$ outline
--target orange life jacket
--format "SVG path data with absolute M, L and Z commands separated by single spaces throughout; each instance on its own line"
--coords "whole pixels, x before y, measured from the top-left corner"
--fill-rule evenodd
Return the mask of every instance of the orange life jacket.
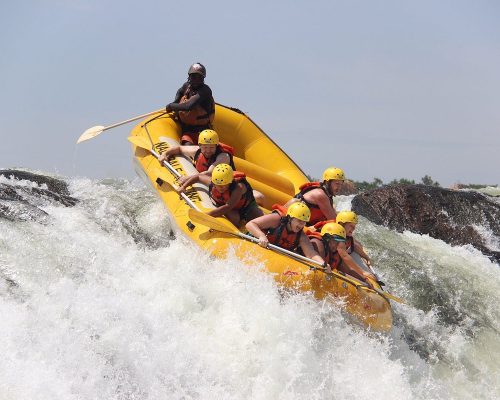
M 323 226 L 327 224 L 328 223 L 334 223 L 337 221 L 333 220 L 323 220 L 314 224 L 314 227 L 316 231 L 320 232 Z
M 323 239 L 319 231 L 312 231 L 308 229 L 306 231 L 307 236 L 309 237 L 311 241 L 315 240 L 319 240 L 323 243 L 325 255 L 323 258 L 327 264 L 331 266 L 332 270 L 338 269 L 340 267 L 342 260 L 338 251 L 332 252 L 329 248 L 328 244 Z
M 313 225 L 320 221 L 326 220 L 326 217 L 320 209 L 318 205 L 311 203 L 304 199 L 304 194 L 312 190 L 319 188 L 323 190 L 330 200 L 331 203 L 333 195 L 329 194 L 328 192 L 321 182 L 309 182 L 304 184 L 299 187 L 300 191 L 294 197 L 304 202 L 309 208 L 311 212 L 311 216 L 310 220 L 307 224 L 307 226 Z
M 236 170 L 233 160 L 234 149 L 230 146 L 220 142 L 217 146 L 216 151 L 213 156 L 208 159 L 204 156 L 200 149 L 197 150 L 194 156 L 194 160 L 195 166 L 198 172 L 203 172 L 208 170 L 210 166 L 214 163 L 219 154 L 223 153 L 227 153 L 229 155 L 230 159 L 229 165 L 232 167 L 233 171 Z
M 266 235 L 270 243 L 288 250 L 291 251 L 295 251 L 299 244 L 300 238 L 302 234 L 302 230 L 298 232 L 288 231 L 287 226 L 289 219 L 286 214 L 287 210 L 284 206 L 276 204 L 272 205 L 273 213 L 279 214 L 281 218 L 279 225 L 273 228 L 269 228 L 266 233 Z
M 338 270 L 342 262 L 342 258 L 338 252 L 339 251 L 331 252 L 328 246 L 325 246 L 326 255 L 324 258 L 327 264 L 331 266 L 332 270 Z
M 241 198 L 235 205 L 234 209 L 238 210 L 246 207 L 255 201 L 252 188 L 246 180 L 246 176 L 243 172 L 235 171 L 233 173 L 233 180 L 229 187 L 229 189 L 223 193 L 221 193 L 215 188 L 217 187 L 210 182 L 209 191 L 209 195 L 215 205 L 218 207 L 222 206 L 228 203 L 232 193 L 235 189 L 236 185 L 241 182 L 246 186 L 246 191 Z
M 179 111 L 177 114 L 181 122 L 186 125 L 195 126 L 211 126 L 215 115 L 215 102 L 212 96 L 211 105 L 209 110 L 204 109 L 201 105 L 197 104 L 189 111 Z M 184 92 L 179 101 L 179 104 L 186 102 L 194 95 L 198 92 L 188 84 Z

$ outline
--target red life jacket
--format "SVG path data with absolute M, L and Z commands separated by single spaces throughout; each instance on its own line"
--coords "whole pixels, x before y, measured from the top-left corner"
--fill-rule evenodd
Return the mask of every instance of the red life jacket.
M 306 234 L 312 241 L 315 239 L 320 241 L 323 243 L 325 255 L 323 258 L 327 264 L 331 266 L 332 270 L 338 269 L 340 267 L 342 260 L 338 251 L 332 253 L 328 245 L 323 239 L 319 231 L 306 230 Z
M 233 160 L 234 149 L 230 146 L 223 143 L 219 143 L 216 148 L 216 151 L 213 156 L 208 159 L 204 156 L 200 149 L 197 150 L 194 156 L 194 163 L 196 168 L 198 172 L 203 172 L 208 170 L 210 166 L 214 163 L 218 155 L 222 153 L 228 153 L 230 160 L 229 165 L 232 167 L 233 171 L 236 170 Z
M 325 246 L 326 256 L 324 259 L 327 263 L 327 264 L 331 266 L 332 270 L 338 270 L 342 262 L 342 258 L 338 252 L 339 251 L 331 252 L 328 246 Z
M 291 251 L 295 251 L 299 245 L 300 238 L 302 234 L 302 231 L 296 232 L 288 231 L 287 226 L 289 219 L 286 214 L 287 210 L 284 206 L 276 204 L 272 205 L 273 213 L 279 214 L 281 218 L 279 225 L 273 228 L 269 228 L 266 233 L 266 235 L 270 243 L 288 250 Z
M 326 216 L 322 212 L 317 204 L 311 203 L 304 199 L 304 194 L 312 190 L 319 188 L 323 190 L 330 200 L 331 203 L 333 196 L 332 194 L 331 196 L 321 182 L 309 182 L 304 184 L 299 187 L 300 191 L 294 197 L 304 202 L 309 207 L 311 212 L 311 216 L 310 220 L 307 224 L 307 226 L 313 225 L 320 221 L 326 220 Z
M 323 220 L 314 224 L 314 227 L 316 231 L 320 232 L 323 226 L 328 223 L 334 223 L 337 221 L 333 220 Z
M 204 109 L 200 104 L 196 104 L 191 110 L 187 111 L 179 111 L 177 114 L 181 122 L 186 125 L 195 126 L 211 126 L 215 115 L 215 102 L 213 98 L 211 100 L 211 105 L 209 110 Z M 191 84 L 187 84 L 183 94 L 179 100 L 179 104 L 186 102 L 194 95 L 197 94 L 197 90 L 191 87 Z
M 213 183 L 210 183 L 209 190 L 209 195 L 215 205 L 219 207 L 227 204 L 232 193 L 235 189 L 236 185 L 240 182 L 244 184 L 247 190 L 236 204 L 234 209 L 238 210 L 246 207 L 255 201 L 252 188 L 246 180 L 246 176 L 243 172 L 235 171 L 233 173 L 233 180 L 226 192 L 222 193 L 218 191 Z

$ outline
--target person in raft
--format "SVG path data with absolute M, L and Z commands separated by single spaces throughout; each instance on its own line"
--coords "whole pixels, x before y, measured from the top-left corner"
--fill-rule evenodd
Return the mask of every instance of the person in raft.
M 309 239 L 303 231 L 305 224 L 309 221 L 311 214 L 310 210 L 304 202 L 295 202 L 288 207 L 288 209 L 280 205 L 273 205 L 273 212 L 250 221 L 246 224 L 246 228 L 252 235 L 258 239 L 258 244 L 264 248 L 271 244 L 275 245 L 290 251 L 296 252 L 299 246 L 305 256 L 323 264 L 324 261 L 313 247 Z
M 216 208 L 207 213 L 215 218 L 223 215 L 238 227 L 243 220 L 248 221 L 263 215 L 262 211 L 258 206 L 254 196 L 252 188 L 245 178 L 245 174 L 241 172 L 233 170 L 229 164 L 219 164 L 213 168 L 211 176 L 203 175 L 197 175 L 192 183 L 200 182 L 209 186 L 209 195 Z
M 361 280 L 372 286 L 370 280 L 376 281 L 376 277 L 372 274 L 363 270 L 352 258 L 347 251 L 345 243 L 347 238 L 346 232 L 343 226 L 333 221 L 326 221 L 322 226 L 320 232 L 310 230 L 306 232 L 310 240 L 313 247 L 325 261 L 327 265 L 327 273 L 333 270 L 337 270 Z
M 311 226 L 321 221 L 328 220 L 334 220 L 337 214 L 332 202 L 333 196 L 339 193 L 345 179 L 345 175 L 342 169 L 334 167 L 330 167 L 325 170 L 323 174 L 323 178 L 322 182 L 310 182 L 300 186 L 300 192 L 295 195 L 292 199 L 285 204 L 286 207 L 297 201 L 303 201 L 311 209 L 311 220 L 305 225 Z
M 350 254 L 354 251 L 359 254 L 361 258 L 363 258 L 368 265 L 371 265 L 371 261 L 369 256 L 365 252 L 363 247 L 360 242 L 353 238 L 353 233 L 358 222 L 358 217 L 356 213 L 352 211 L 342 211 L 337 214 L 336 222 L 343 226 L 346 232 L 346 251 Z
M 181 144 L 189 145 L 193 145 L 198 142 L 198 136 L 200 132 L 206 129 L 210 129 L 215 115 L 215 102 L 210 87 L 203 82 L 206 77 L 206 68 L 200 63 L 195 63 L 188 69 L 188 79 L 177 92 L 174 101 L 166 106 L 166 112 L 174 111 L 181 126 L 182 133 L 181 138 Z
M 371 260 L 369 256 L 368 256 L 360 242 L 353 237 L 353 233 L 355 229 L 358 222 L 358 217 L 356 213 L 352 211 L 342 211 L 337 214 L 336 222 L 342 226 L 343 226 L 346 232 L 346 242 L 345 244 L 348 254 L 350 254 L 354 251 L 362 258 L 369 267 L 371 267 Z
M 210 176 L 214 167 L 220 164 L 228 164 L 235 170 L 233 159 L 234 149 L 230 146 L 224 144 L 219 141 L 218 133 L 211 129 L 205 129 L 199 134 L 198 141 L 198 146 L 176 146 L 169 148 L 160 156 L 159 160 L 163 165 L 163 162 L 177 155 L 183 155 L 191 158 L 198 172 L 197 174 L 181 176 L 178 180 L 179 187 L 177 190 L 180 194 L 196 180 L 196 176 L 202 174 Z

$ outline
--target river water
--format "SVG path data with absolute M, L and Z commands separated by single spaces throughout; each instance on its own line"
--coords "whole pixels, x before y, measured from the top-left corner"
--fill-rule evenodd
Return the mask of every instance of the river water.
M 372 257 L 375 266 L 388 291 L 405 299 L 407 305 L 393 304 L 395 323 L 392 332 L 386 336 L 367 332 L 348 322 L 336 304 L 315 301 L 309 294 L 285 294 L 261 266 L 233 258 L 214 260 L 183 238 L 172 238 L 166 211 L 155 195 L 141 181 L 66 178 L 72 196 L 80 200 L 75 207 L 66 207 L 46 199 L 39 204 L 48 215 L 41 220 L 11 221 L 0 218 L 0 399 L 358 399 L 500 399 L 500 268 L 472 247 L 453 247 L 441 241 L 411 233 L 396 233 L 361 218 L 355 233 Z M 337 199 L 337 209 L 349 209 L 352 196 Z M 3 179 L 4 184 L 28 186 L 37 184 Z M 492 244 L 500 240 L 484 230 Z

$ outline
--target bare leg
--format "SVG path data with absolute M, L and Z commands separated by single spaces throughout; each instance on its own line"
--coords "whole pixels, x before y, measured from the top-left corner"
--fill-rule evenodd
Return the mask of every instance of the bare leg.
M 255 204 L 254 206 L 250 208 L 247 212 L 245 216 L 245 219 L 247 222 L 252 220 L 265 214 L 263 212 L 259 207 L 258 208 Z
M 238 211 L 236 210 L 229 210 L 225 215 L 225 216 L 231 223 L 237 227 L 238 227 L 241 221 L 241 219 Z

